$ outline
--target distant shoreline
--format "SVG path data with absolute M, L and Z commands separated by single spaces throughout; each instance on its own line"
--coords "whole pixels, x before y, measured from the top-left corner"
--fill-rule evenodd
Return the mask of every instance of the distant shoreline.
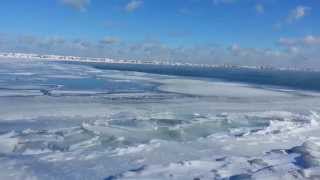
M 218 68 L 242 68 L 249 69 L 264 70 L 268 70 L 273 69 L 271 70 L 298 71 L 311 71 L 320 72 L 320 70 L 316 69 L 308 68 L 303 68 L 289 67 L 285 68 L 281 67 L 267 66 L 262 65 L 260 66 L 247 66 L 243 65 L 225 64 L 202 64 L 192 63 L 172 62 L 152 60 L 148 61 L 138 60 L 131 60 L 115 59 L 104 57 L 88 57 L 74 56 L 52 55 L 37 54 L 27 53 L 0 53 L 0 59 L 4 58 L 23 59 L 34 60 L 55 61 L 80 62 L 88 63 L 88 62 L 92 63 L 96 63 L 127 64 L 147 64 L 160 65 L 183 66 L 199 67 Z
M 5 57 L 3 53 L 0 53 L 0 58 L 26 59 L 31 60 L 37 60 L 70 64 L 87 65 L 95 68 L 113 70 L 132 71 L 149 73 L 167 75 L 172 75 L 194 77 L 211 78 L 220 79 L 228 81 L 248 83 L 255 85 L 263 85 L 283 87 L 295 89 L 316 91 L 320 91 L 320 71 L 306 70 L 285 68 L 279 69 L 261 66 L 257 67 L 253 66 L 214 65 L 181 63 L 172 63 L 156 61 L 141 61 L 133 60 L 129 61 L 125 60 L 115 60 L 107 58 L 93 58 L 69 56 L 43 55 L 31 54 L 11 53 L 7 53 Z

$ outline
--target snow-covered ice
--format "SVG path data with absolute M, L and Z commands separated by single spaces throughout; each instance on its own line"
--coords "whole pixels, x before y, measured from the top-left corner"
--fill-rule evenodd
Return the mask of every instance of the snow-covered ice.
M 128 179 L 189 179 L 193 180 L 204 179 L 228 179 L 232 180 L 255 179 L 320 179 L 320 93 L 277 87 L 229 82 L 211 79 L 183 77 L 96 69 L 86 66 L 50 62 L 10 60 L 0 59 L 0 179 L 99 179 L 103 180 Z

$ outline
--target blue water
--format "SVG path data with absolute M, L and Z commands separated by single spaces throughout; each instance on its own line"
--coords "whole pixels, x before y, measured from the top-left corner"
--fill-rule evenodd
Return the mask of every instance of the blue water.
M 266 85 L 281 86 L 296 89 L 320 91 L 320 72 L 310 71 L 296 71 L 288 70 L 266 69 L 233 68 L 217 67 L 194 67 L 183 65 L 178 66 L 170 65 L 137 64 L 113 63 L 98 63 L 70 62 L 66 63 L 84 64 L 92 66 L 99 69 L 119 70 L 128 71 L 133 71 L 169 75 L 189 76 L 198 77 L 215 78 L 229 81 L 242 82 L 254 84 Z

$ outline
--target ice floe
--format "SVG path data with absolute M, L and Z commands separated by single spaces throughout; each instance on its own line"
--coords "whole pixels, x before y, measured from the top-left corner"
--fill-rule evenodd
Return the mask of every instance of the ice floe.
M 318 92 L 310 92 L 279 87 L 269 87 L 250 84 L 234 83 L 211 79 L 201 79 L 131 72 L 101 70 L 79 65 L 70 65 L 48 62 L 29 62 L 19 63 L 0 61 L 0 179 L 149 179 L 215 179 L 219 180 L 268 179 L 320 179 L 320 97 Z

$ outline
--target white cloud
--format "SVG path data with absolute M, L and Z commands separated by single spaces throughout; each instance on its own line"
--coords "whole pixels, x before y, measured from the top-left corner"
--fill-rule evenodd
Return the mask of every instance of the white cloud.
M 230 51 L 235 54 L 238 54 L 241 50 L 240 46 L 237 44 L 232 44 L 229 48 Z
M 261 4 L 256 4 L 255 9 L 257 13 L 262 14 L 265 12 L 265 9 L 263 5 Z
M 280 45 L 287 46 L 293 46 L 297 44 L 297 40 L 296 39 L 286 38 L 280 38 L 278 42 Z
M 303 6 L 299 5 L 301 6 L 298 6 L 290 12 L 289 17 L 288 15 L 287 20 L 290 24 L 291 23 L 295 21 L 301 20 L 303 18 L 311 11 L 311 7 Z
M 100 43 L 103 44 L 111 45 L 112 44 L 116 44 L 120 42 L 120 40 L 118 38 L 114 37 L 105 37 L 104 39 L 100 40 Z
M 64 4 L 73 8 L 80 11 L 86 11 L 86 7 L 90 4 L 90 0 L 61 0 L 63 4 Z
M 296 58 L 295 62 L 297 66 L 308 67 L 315 68 L 319 68 L 320 70 L 320 61 L 319 63 L 318 58 L 320 55 L 320 36 L 308 35 L 304 37 L 294 38 L 280 38 L 278 42 L 278 44 L 284 48 L 291 57 L 296 57 Z
M 132 0 L 126 5 L 125 9 L 127 12 L 131 12 L 134 11 L 139 8 L 143 5 L 143 1 L 141 0 Z
M 299 5 L 300 6 L 298 6 L 292 10 L 291 10 L 289 14 L 286 18 L 286 19 L 281 20 L 274 24 L 274 29 L 277 30 L 278 30 L 284 27 L 285 25 L 290 24 L 291 24 L 298 21 L 303 19 L 303 18 L 309 14 L 312 8 L 311 7 Z
M 279 44 L 283 46 L 289 47 L 306 46 L 319 46 L 320 44 L 320 37 L 317 37 L 313 35 L 308 35 L 302 38 L 280 38 L 279 40 Z
M 320 37 L 316 37 L 311 35 L 306 36 L 303 40 L 304 44 L 309 45 L 320 45 Z

